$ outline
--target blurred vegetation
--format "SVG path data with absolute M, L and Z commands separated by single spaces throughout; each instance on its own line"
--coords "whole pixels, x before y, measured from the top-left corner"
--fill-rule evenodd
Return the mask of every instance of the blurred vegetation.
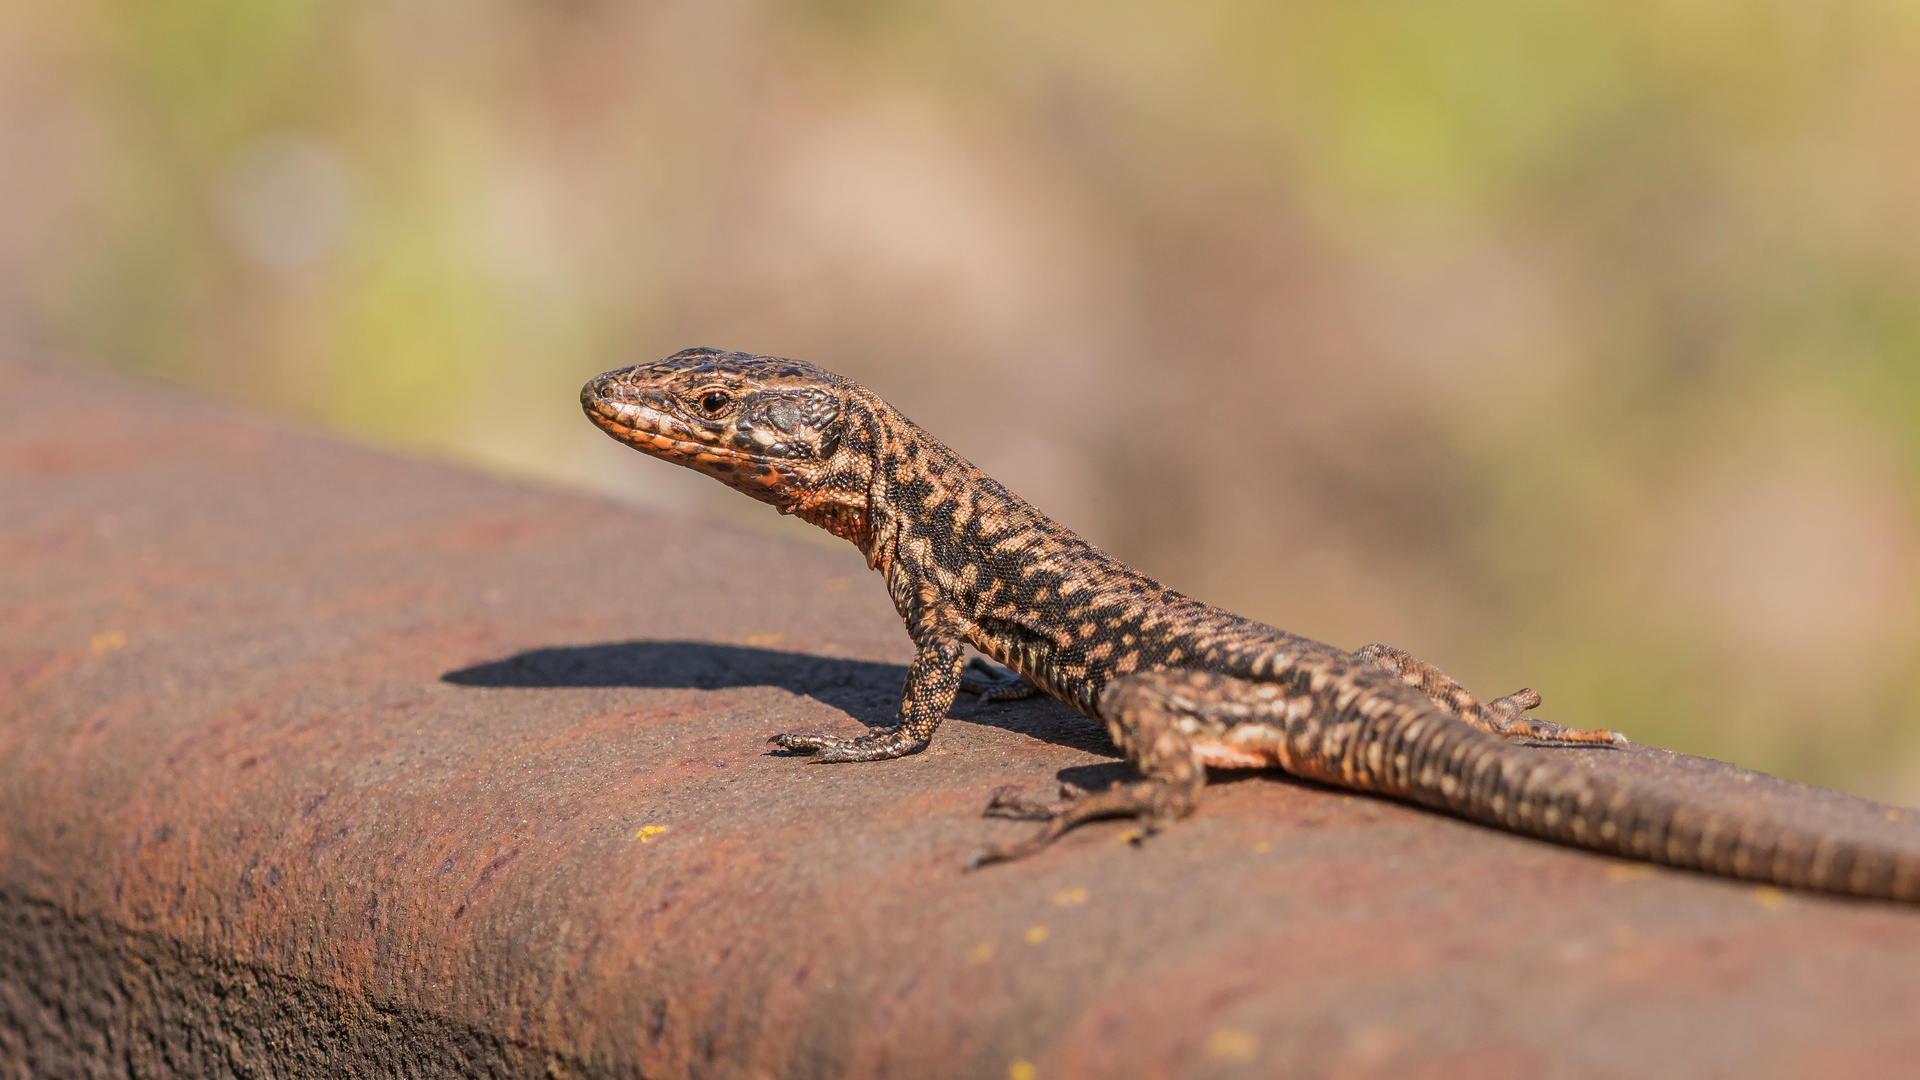
M 1890 0 L 1755 3 L 1307 0 L 1288 4 L 830 0 L 792 3 L 78 1 L 0 7 L 0 333 L 14 352 L 80 359 L 178 380 L 374 441 L 765 523 L 726 491 L 623 453 L 577 417 L 576 387 L 593 372 L 698 343 L 802 356 L 861 378 L 1014 488 L 1169 585 L 1347 646 L 1384 639 L 1431 657 L 1490 695 L 1534 684 L 1553 718 L 1910 803 L 1920 800 L 1920 580 L 1920 8 Z

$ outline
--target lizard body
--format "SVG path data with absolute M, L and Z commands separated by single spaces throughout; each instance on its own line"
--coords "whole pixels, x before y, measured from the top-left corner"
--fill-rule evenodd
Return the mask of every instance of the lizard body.
M 582 407 L 602 430 L 642 452 L 694 469 L 853 542 L 880 573 L 916 647 L 895 726 L 856 739 L 781 733 L 771 743 L 825 761 L 866 761 L 904 756 L 925 747 L 961 688 L 1002 699 L 1042 690 L 1102 723 L 1143 779 L 1094 793 L 1065 788 L 1059 802 L 1041 802 L 998 791 L 987 812 L 1047 822 L 1026 842 L 975 851 L 971 865 L 1022 857 L 1087 820 L 1132 815 L 1150 832 L 1191 812 L 1209 768 L 1277 768 L 1331 785 L 1398 798 L 1510 831 L 1604 852 L 1756 881 L 1858 895 L 1920 901 L 1920 855 L 1832 839 L 1785 824 L 1732 819 L 1640 783 L 1590 774 L 1551 751 L 1512 740 L 1607 747 L 1626 741 L 1618 734 L 1565 728 L 1525 715 L 1540 699 L 1529 689 L 1483 703 L 1438 669 L 1387 645 L 1346 652 L 1180 595 L 1111 558 L 1004 488 L 859 384 L 801 361 L 692 348 L 663 360 L 603 374 L 582 389 Z M 1019 673 L 1022 682 L 975 677 L 963 656 L 966 643 Z

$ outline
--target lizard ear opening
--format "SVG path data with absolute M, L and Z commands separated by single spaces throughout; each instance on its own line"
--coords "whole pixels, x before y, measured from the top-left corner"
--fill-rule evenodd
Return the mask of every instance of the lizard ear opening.
M 818 445 L 818 460 L 823 462 L 830 459 L 837 453 L 846 424 L 845 412 L 836 412 L 832 419 L 821 427 Z
M 847 427 L 848 413 L 842 402 L 827 393 L 809 392 L 794 402 L 806 426 L 811 429 L 813 446 L 818 461 L 825 462 L 838 452 Z

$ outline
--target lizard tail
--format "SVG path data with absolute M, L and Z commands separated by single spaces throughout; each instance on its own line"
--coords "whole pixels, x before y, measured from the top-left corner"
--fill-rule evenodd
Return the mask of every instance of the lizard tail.
M 1517 745 L 1476 730 L 1451 717 L 1420 710 L 1400 717 L 1346 748 L 1347 783 L 1518 833 L 1628 858 L 1774 885 L 1855 896 L 1920 902 L 1920 840 L 1912 847 L 1884 845 L 1715 808 L 1640 781 L 1586 771 L 1546 750 Z

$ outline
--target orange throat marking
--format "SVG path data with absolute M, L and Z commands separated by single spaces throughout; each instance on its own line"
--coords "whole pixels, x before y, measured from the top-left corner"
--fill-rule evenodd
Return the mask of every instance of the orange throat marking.
M 830 496 L 819 501 L 801 503 L 793 507 L 792 513 L 803 520 L 851 542 L 864 553 L 868 553 L 873 536 L 870 518 L 864 503 L 856 505 Z

